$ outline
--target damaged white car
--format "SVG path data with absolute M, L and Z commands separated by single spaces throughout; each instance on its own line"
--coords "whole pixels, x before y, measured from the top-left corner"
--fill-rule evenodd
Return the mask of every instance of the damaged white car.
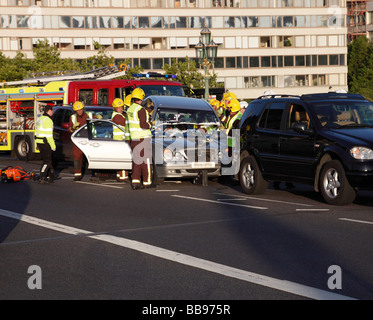
M 150 96 L 143 101 L 143 105 L 148 111 L 154 124 L 152 128 L 153 137 L 152 144 L 153 180 L 167 178 L 195 178 L 201 175 L 205 178 L 210 177 L 217 177 L 221 175 L 222 162 L 229 163 L 227 156 L 227 138 L 223 131 L 218 117 L 210 105 L 204 100 L 184 97 L 166 96 Z M 125 141 L 118 141 L 113 139 L 113 128 L 117 125 L 109 120 L 92 120 L 73 134 L 72 140 L 83 152 L 88 163 L 88 169 L 97 170 L 132 170 L 132 155 L 129 143 Z

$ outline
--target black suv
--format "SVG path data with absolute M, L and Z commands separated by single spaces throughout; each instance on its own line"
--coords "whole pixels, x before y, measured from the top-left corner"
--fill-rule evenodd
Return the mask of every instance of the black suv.
M 241 186 L 246 194 L 259 194 L 264 193 L 268 186 L 268 181 L 303 183 L 313 185 L 315 191 L 320 192 L 327 203 L 335 205 L 345 205 L 353 202 L 359 189 L 372 189 L 373 185 L 373 103 L 366 100 L 362 95 L 330 92 L 323 94 L 310 94 L 299 96 L 278 95 L 262 96 L 250 103 L 241 120 L 241 160 L 239 176 Z

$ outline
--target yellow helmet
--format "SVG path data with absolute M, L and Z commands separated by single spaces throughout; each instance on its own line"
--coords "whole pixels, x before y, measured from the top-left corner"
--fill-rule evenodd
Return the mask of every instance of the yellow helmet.
M 84 108 L 84 104 L 80 101 L 76 101 L 73 105 L 73 110 L 75 111 L 80 110 Z
M 215 99 L 211 99 L 209 103 L 210 103 L 211 106 L 215 108 L 215 109 L 219 107 L 220 102 L 219 101 Z
M 135 88 L 131 94 L 132 98 L 132 99 L 136 99 L 143 100 L 145 96 L 145 91 L 144 93 L 143 89 L 139 88 Z
M 236 95 L 232 92 L 228 92 L 223 95 L 223 100 L 231 100 L 236 99 L 237 101 L 237 99 Z
M 228 102 L 228 108 L 230 108 L 233 113 L 240 111 L 241 107 L 241 106 L 238 100 L 234 99 Z
M 124 105 L 128 107 L 132 106 L 131 105 L 131 103 L 132 95 L 130 94 L 125 97 Z
M 114 109 L 119 107 L 123 107 L 124 105 L 124 104 L 123 100 L 119 98 L 115 98 L 112 103 L 112 106 Z
M 220 108 L 226 109 L 226 106 L 224 100 L 222 100 L 219 105 Z

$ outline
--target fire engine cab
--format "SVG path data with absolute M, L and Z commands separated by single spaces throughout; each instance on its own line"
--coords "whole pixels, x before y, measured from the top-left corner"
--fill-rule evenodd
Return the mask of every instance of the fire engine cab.
M 172 80 L 176 76 L 155 73 L 139 74 L 133 74 L 134 79 L 113 79 L 125 75 L 126 67 L 111 66 L 96 69 L 86 73 L 72 74 L 57 74 L 50 76 L 42 76 L 11 82 L 0 82 L 0 86 L 8 86 L 0 89 L 0 151 L 13 151 L 20 160 L 32 159 L 37 151 L 34 139 L 36 119 L 43 114 L 43 107 L 47 104 L 59 105 L 72 104 L 76 101 L 80 101 L 87 105 L 110 106 L 114 98 L 124 98 L 137 87 L 141 87 L 147 95 L 162 95 L 185 96 L 183 84 Z M 22 85 L 28 85 L 24 87 L 13 87 Z

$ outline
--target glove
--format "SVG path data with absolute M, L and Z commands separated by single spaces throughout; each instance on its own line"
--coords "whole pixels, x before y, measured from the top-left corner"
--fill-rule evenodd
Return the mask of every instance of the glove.
M 52 151 L 56 151 L 56 148 L 55 148 L 53 149 L 52 150 Z
M 73 126 L 74 131 L 75 130 L 79 128 L 80 124 L 76 124 L 74 125 Z

